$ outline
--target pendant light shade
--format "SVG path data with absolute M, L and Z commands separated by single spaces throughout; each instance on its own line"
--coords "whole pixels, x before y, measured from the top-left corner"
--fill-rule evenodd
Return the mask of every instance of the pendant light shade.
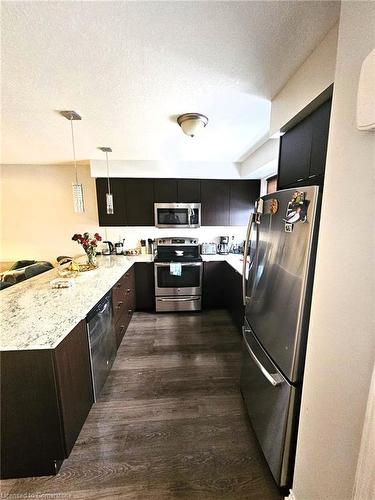
M 195 137 L 199 132 L 205 128 L 208 122 L 208 118 L 206 116 L 199 113 L 187 113 L 177 117 L 177 122 L 185 134 L 191 137 Z
M 105 152 L 106 157 L 107 175 L 107 183 L 106 204 L 106 211 L 108 215 L 110 215 L 114 214 L 113 196 L 111 192 L 110 178 L 109 173 L 109 168 L 108 153 L 113 151 L 110 147 L 98 147 L 101 151 Z
M 75 170 L 75 182 L 72 183 L 73 197 L 73 201 L 74 211 L 77 213 L 84 213 L 84 202 L 83 187 L 81 183 L 79 183 L 78 176 L 78 172 L 76 159 L 75 146 L 74 136 L 73 121 L 77 120 L 81 120 L 81 116 L 74 111 L 61 111 L 60 114 L 70 121 L 71 129 L 72 146 L 74 162 Z

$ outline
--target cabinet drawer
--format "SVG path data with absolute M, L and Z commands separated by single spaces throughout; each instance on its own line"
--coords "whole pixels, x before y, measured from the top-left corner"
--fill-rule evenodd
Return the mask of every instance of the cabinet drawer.
M 120 345 L 128 326 L 131 319 L 133 313 L 133 309 L 125 307 L 121 314 L 121 317 L 120 317 L 115 325 L 115 336 L 116 334 L 117 348 Z
M 134 290 L 135 286 L 135 275 L 134 268 L 132 267 L 124 274 L 120 281 L 122 282 L 125 288 L 129 288 L 132 290 Z

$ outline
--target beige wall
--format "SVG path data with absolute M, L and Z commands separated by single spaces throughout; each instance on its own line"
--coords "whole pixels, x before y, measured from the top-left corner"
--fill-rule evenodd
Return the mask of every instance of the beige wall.
M 319 241 L 300 421 L 293 492 L 297 500 L 347 500 L 351 498 L 375 351 L 374 292 L 374 231 L 375 133 L 360 132 L 355 128 L 356 96 L 361 62 L 375 45 L 375 4 L 371 2 L 343 2 L 341 9 L 335 82 Z
M 279 131 L 282 126 L 284 125 L 330 85 L 333 83 L 334 79 L 337 44 L 338 25 L 335 25 L 288 82 L 284 88 L 273 98 L 271 110 L 270 136 Z
M 1 261 L 14 261 L 18 259 L 39 259 L 54 260 L 59 254 L 74 255 L 81 253 L 80 248 L 75 242 L 71 241 L 71 236 L 76 232 L 90 231 L 95 232 L 99 229 L 98 225 L 96 204 L 95 181 L 89 176 L 89 166 L 79 167 L 79 178 L 84 186 L 86 209 L 85 214 L 75 214 L 73 210 L 72 193 L 72 183 L 74 179 L 74 169 L 70 166 L 2 165 L 1 173 Z

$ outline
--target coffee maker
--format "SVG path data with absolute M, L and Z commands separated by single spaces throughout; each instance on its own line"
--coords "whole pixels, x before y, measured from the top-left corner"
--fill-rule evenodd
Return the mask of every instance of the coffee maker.
M 217 247 L 217 250 L 219 254 L 225 255 L 229 253 L 230 246 L 229 245 L 229 236 L 220 236 L 220 241 Z

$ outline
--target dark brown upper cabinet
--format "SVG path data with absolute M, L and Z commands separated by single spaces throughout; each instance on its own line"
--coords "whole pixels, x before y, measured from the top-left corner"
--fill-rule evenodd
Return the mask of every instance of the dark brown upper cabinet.
M 99 226 L 122 226 L 126 225 L 125 191 L 125 186 L 124 179 L 118 178 L 112 178 L 110 181 L 113 198 L 114 212 L 113 214 L 107 214 L 106 207 L 106 194 L 108 190 L 107 178 L 97 178 L 96 181 L 97 203 L 98 209 Z
M 177 199 L 179 203 L 201 203 L 201 181 L 198 179 L 180 179 L 177 181 L 178 191 L 178 195 Z
M 201 201 L 202 205 L 201 222 L 202 226 L 224 226 L 229 225 L 230 219 L 229 215 L 230 205 L 230 181 L 226 180 L 201 180 Z
M 311 121 L 305 119 L 290 130 L 281 138 L 279 164 L 278 184 L 279 188 L 286 187 L 294 183 L 303 181 L 309 177 L 312 135 L 312 130 Z
M 331 105 L 332 99 L 329 98 L 307 116 L 285 133 L 280 140 L 278 179 L 278 189 L 315 184 L 323 185 L 325 168 L 329 129 Z
M 174 203 L 178 201 L 178 181 L 175 179 L 154 179 L 155 200 L 154 198 L 155 203 Z
M 315 177 L 324 175 L 326 160 L 328 141 L 331 107 L 332 101 L 329 100 L 317 109 L 311 116 L 312 126 L 311 164 L 310 165 L 309 178 L 311 179 Z
M 110 215 L 106 214 L 106 206 L 107 178 L 98 178 L 96 182 L 99 220 L 99 226 L 154 226 L 154 203 L 162 202 L 197 203 L 202 203 L 202 212 L 201 225 L 209 226 L 246 225 L 255 201 L 259 196 L 260 182 L 256 180 L 210 180 L 188 179 L 153 179 L 131 178 L 111 178 L 111 186 L 114 202 L 114 214 Z
M 230 226 L 240 226 L 247 225 L 250 213 L 254 210 L 255 201 L 260 195 L 260 180 L 232 180 L 230 183 Z
M 154 179 L 128 178 L 124 179 L 125 183 L 126 222 L 126 225 L 131 226 L 154 226 Z

